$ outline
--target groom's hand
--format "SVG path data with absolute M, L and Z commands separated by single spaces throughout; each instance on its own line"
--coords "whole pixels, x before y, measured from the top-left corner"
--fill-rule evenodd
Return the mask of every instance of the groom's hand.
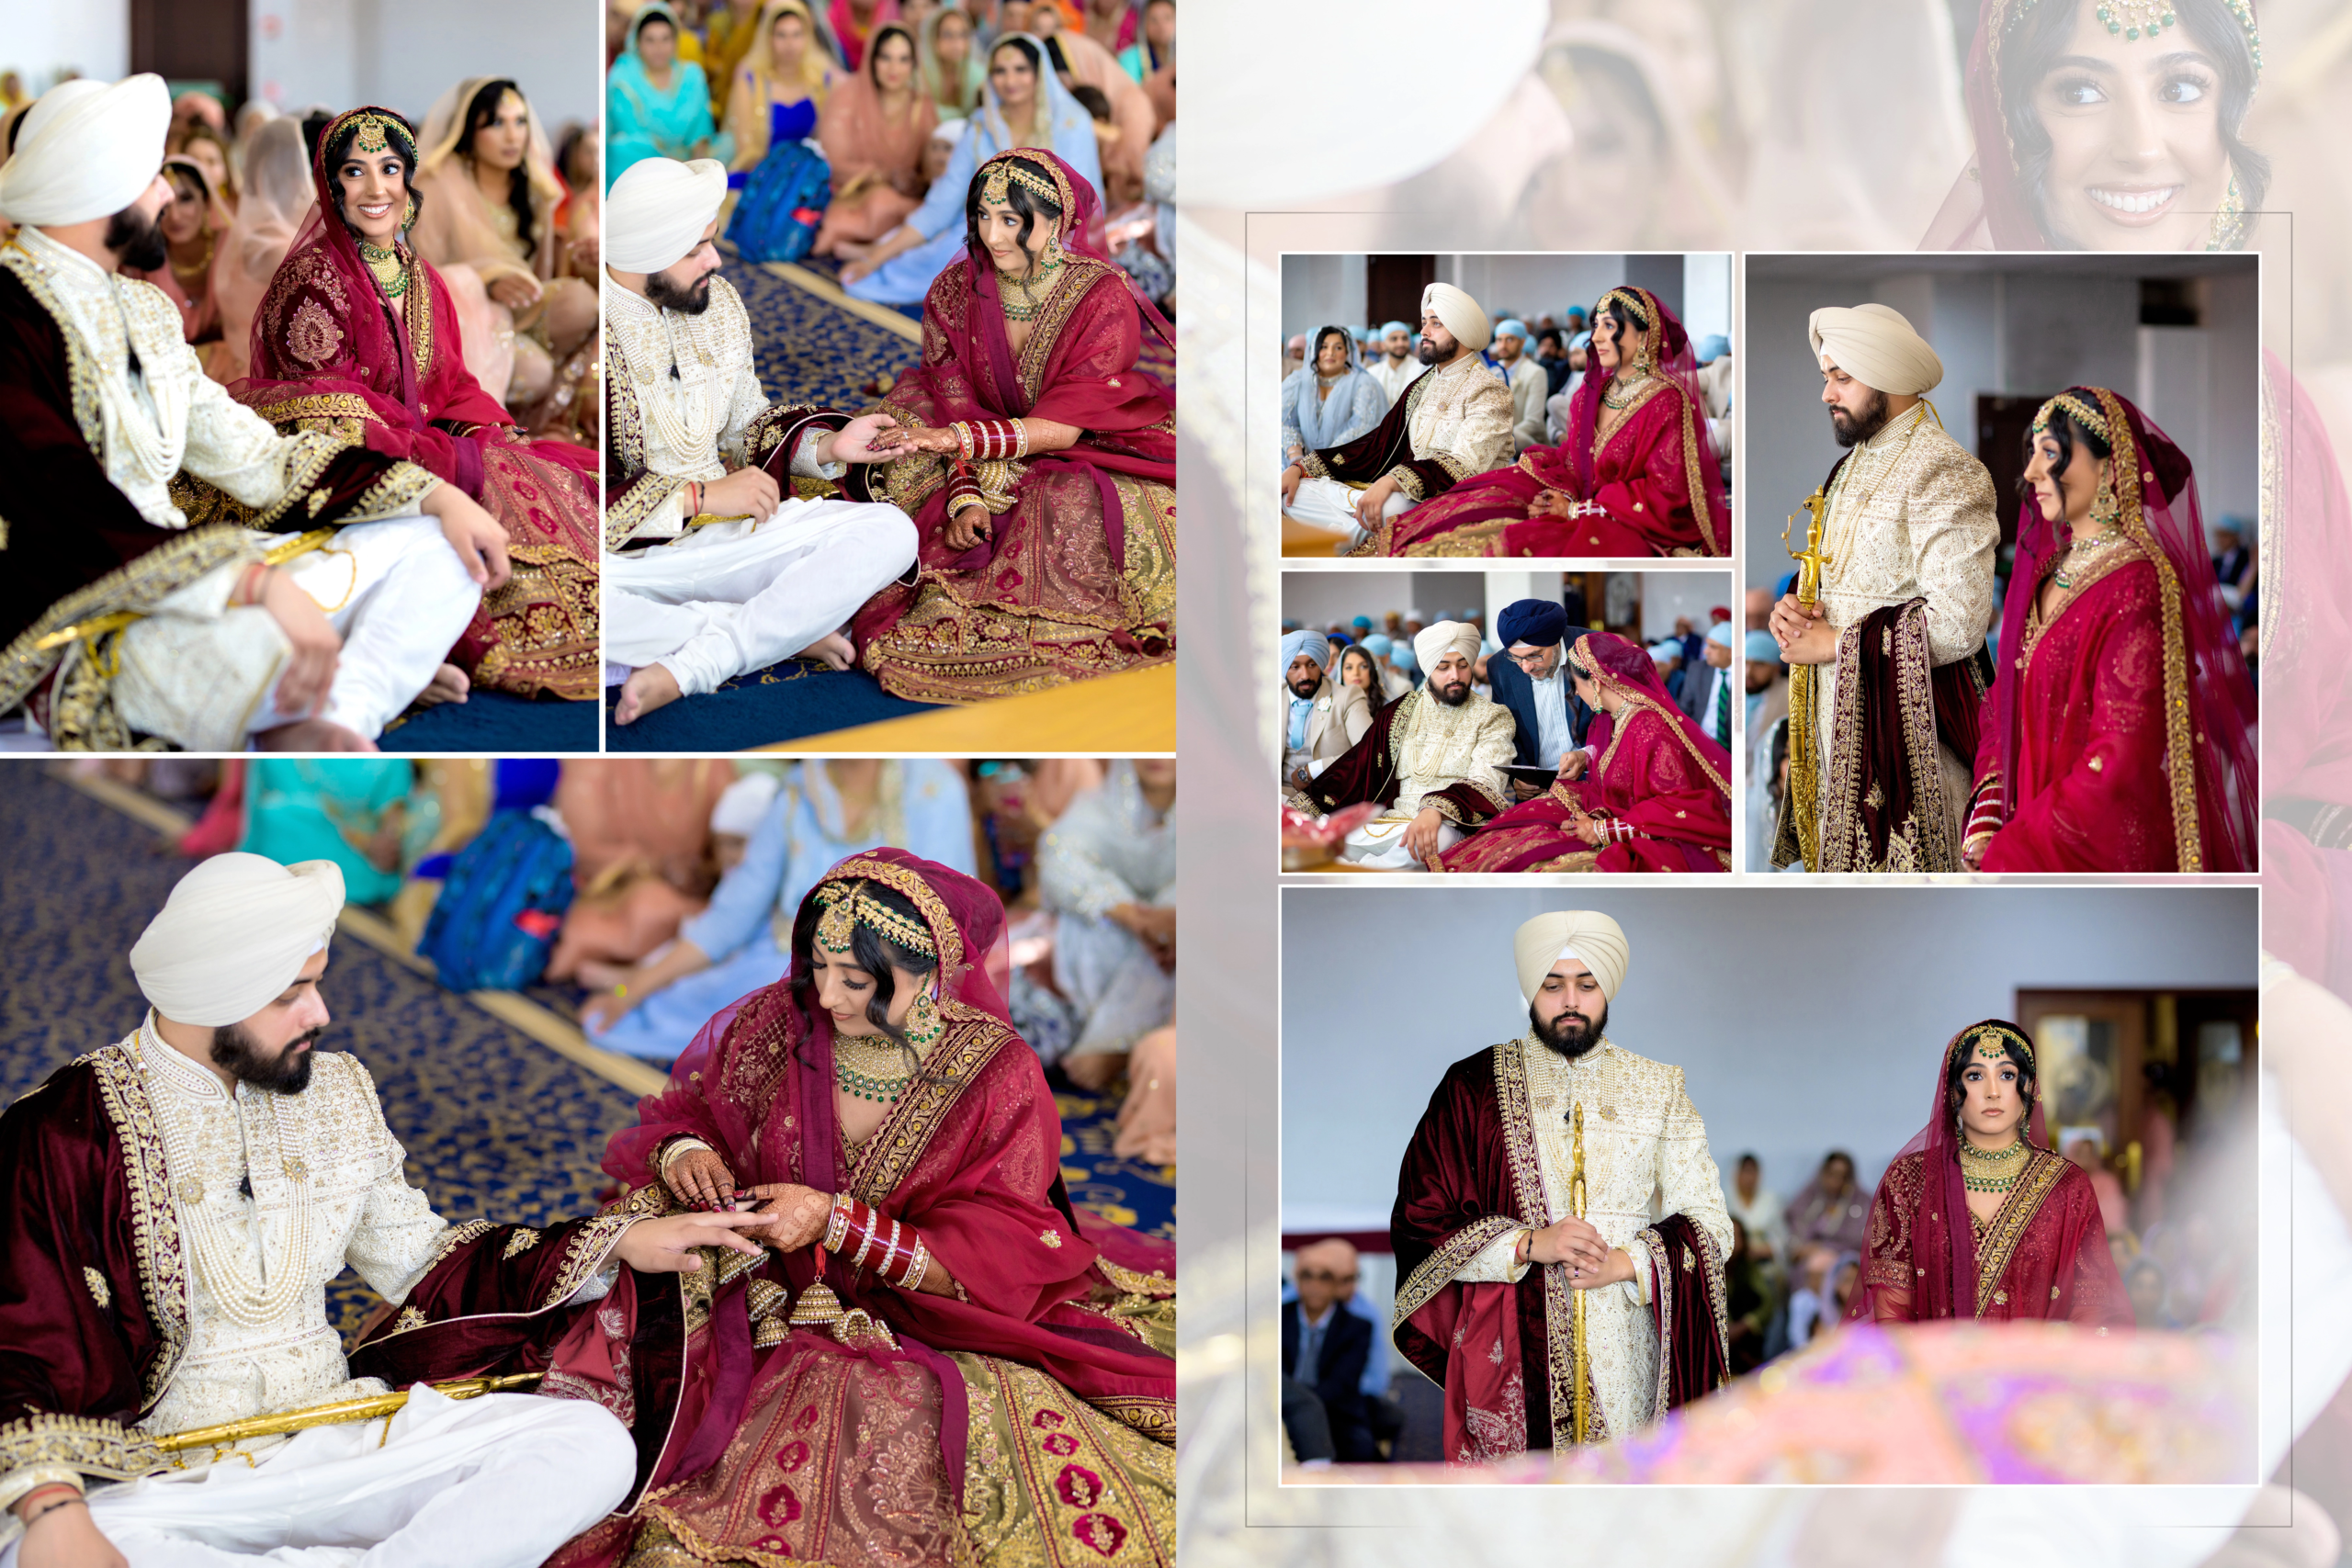
M 1573 1269 L 1600 1269 L 1611 1248 L 1599 1231 L 1587 1220 L 1568 1215 L 1551 1225 L 1534 1232 L 1529 1252 L 1531 1261 L 1546 1264 L 1566 1262 Z
M 639 1273 L 695 1272 L 703 1266 L 695 1249 L 713 1246 L 759 1258 L 763 1249 L 737 1233 L 767 1225 L 770 1217 L 751 1212 L 721 1213 L 694 1213 L 640 1221 L 625 1231 L 614 1251 L 619 1260 Z
M 853 418 L 839 433 L 827 433 L 819 438 L 815 454 L 818 462 L 875 463 L 888 461 L 915 451 L 910 434 L 887 413 L 874 412 Z

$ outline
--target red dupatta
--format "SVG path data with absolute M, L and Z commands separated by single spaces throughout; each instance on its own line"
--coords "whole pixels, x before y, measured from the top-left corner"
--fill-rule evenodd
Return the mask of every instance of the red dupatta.
M 895 1291 L 838 1256 L 827 1257 L 821 1275 L 847 1309 L 862 1308 L 896 1332 L 899 1357 L 926 1364 L 940 1380 L 947 1476 L 961 1483 L 966 1421 L 962 1378 L 943 1353 L 960 1350 L 1012 1359 L 1045 1371 L 1078 1395 L 1136 1426 L 1173 1421 L 1173 1362 L 1082 1303 L 1107 1289 L 1160 1291 L 1168 1282 L 1134 1279 L 1115 1256 L 1173 1274 L 1172 1248 L 1094 1222 L 1081 1228 L 1060 1179 L 1061 1122 L 1035 1055 L 1013 1031 L 993 973 L 1005 971 L 1002 904 L 976 879 L 893 848 L 880 848 L 842 861 L 805 897 L 794 928 L 794 969 L 805 975 L 820 889 L 843 881 L 870 881 L 904 894 L 922 914 L 940 960 L 933 983 L 947 1031 L 892 1111 L 843 1168 L 834 1102 L 833 1031 L 829 1014 L 796 995 L 791 978 L 753 993 L 714 1017 L 674 1066 L 669 1087 L 639 1103 L 639 1122 L 609 1143 L 603 1168 L 636 1188 L 656 1186 L 662 1149 L 678 1136 L 698 1136 L 722 1155 L 740 1185 L 794 1182 L 829 1192 L 845 1190 L 915 1228 L 962 1289 L 956 1297 Z M 820 1278 L 813 1248 L 771 1260 L 796 1298 Z M 724 1340 L 717 1347 L 718 1374 L 739 1404 L 748 1385 L 749 1341 L 735 1358 Z
M 232 394 L 275 424 L 324 422 L 385 455 L 412 460 L 481 500 L 484 490 L 483 434 L 510 431 L 514 418 L 465 368 L 455 302 L 439 274 L 402 239 L 396 243 L 408 266 L 408 290 L 398 302 L 387 300 L 338 208 L 328 157 L 347 128 L 359 119 L 371 119 L 414 173 L 417 149 L 403 119 L 389 109 L 367 106 L 340 115 L 322 131 L 311 161 L 316 203 L 274 276 L 254 321 L 250 376 L 232 386 Z M 529 443 L 530 455 L 590 477 L 598 471 L 597 454 L 573 444 L 544 440 Z

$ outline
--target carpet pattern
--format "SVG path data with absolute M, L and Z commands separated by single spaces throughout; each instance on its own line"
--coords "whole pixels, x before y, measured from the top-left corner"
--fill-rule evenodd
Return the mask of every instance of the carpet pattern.
M 879 325 L 869 322 L 758 266 L 730 258 L 724 274 L 742 297 L 750 319 L 755 348 L 755 368 L 769 399 L 807 403 L 860 412 L 878 400 L 859 389 L 880 375 L 895 375 L 920 361 L 920 345 Z M 807 258 L 797 265 L 830 276 L 838 274 L 838 264 L 823 258 Z
M 322 1047 L 354 1054 L 374 1076 L 389 1125 L 406 1151 L 406 1173 L 451 1223 L 476 1217 L 538 1225 L 593 1211 L 610 1181 L 597 1168 L 608 1136 L 635 1119 L 633 1096 L 348 934 L 336 942 L 322 991 L 334 1016 Z M 124 955 L 187 865 L 153 829 L 77 791 L 39 762 L 0 762 L 0 950 L 17 955 L 17 969 L 0 993 L 0 1104 L 15 1100 L 70 1059 L 131 1033 L 145 1011 Z M 1115 1105 L 1089 1096 L 1057 1095 L 1065 1123 L 1063 1164 L 1073 1199 L 1103 1216 L 1164 1236 L 1173 1236 L 1173 1169 L 1110 1159 Z M 348 1270 L 330 1287 L 330 1315 L 348 1335 L 379 1300 Z M 577 993 L 540 986 L 529 994 L 555 1010 L 576 1017 Z

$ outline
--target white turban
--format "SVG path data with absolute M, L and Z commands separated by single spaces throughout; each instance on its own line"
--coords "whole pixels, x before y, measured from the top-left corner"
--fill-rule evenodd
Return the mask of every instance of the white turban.
M 0 169 L 0 210 L 19 225 L 59 226 L 108 217 L 131 206 L 159 175 L 172 112 L 171 99 L 161 76 L 142 73 L 111 85 L 78 80 L 56 86 L 28 111 L 19 124 L 16 152 Z
M 748 837 L 757 830 L 780 789 L 780 781 L 772 773 L 762 772 L 740 777 L 723 792 L 713 811 L 710 826 L 712 833 Z
M 1923 395 L 1940 382 L 1944 371 L 1939 357 L 1900 312 L 1882 304 L 1871 303 L 1850 308 L 1828 307 L 1813 311 L 1808 323 L 1811 346 L 1825 368 L 1832 365 L 1876 391 L 1899 395 Z
M 1425 316 L 1433 310 L 1448 331 L 1468 350 L 1475 353 L 1485 349 L 1492 337 L 1488 315 L 1469 294 L 1453 285 L 1439 282 L 1426 286 L 1420 304 Z
M 1475 661 L 1481 645 L 1478 630 L 1466 623 L 1455 621 L 1440 621 L 1426 627 L 1412 639 L 1416 660 L 1423 671 L 1433 671 L 1438 660 L 1450 652 L 1459 652 Z
M 1630 960 L 1629 945 L 1619 924 L 1610 917 L 1596 911 L 1558 911 L 1537 916 L 1519 927 L 1514 938 L 1514 958 L 1523 998 L 1531 1004 L 1553 966 L 1563 958 L 1575 958 L 1594 975 L 1606 1000 L 1613 1000 L 1623 983 Z
M 708 158 L 684 163 L 655 156 L 633 164 L 617 177 L 605 199 L 605 261 L 619 271 L 649 274 L 666 270 L 694 251 L 717 216 L 727 193 L 727 172 L 724 164 Z
M 161 1015 L 179 1023 L 215 1028 L 236 1023 L 257 1013 L 292 984 L 308 960 L 325 946 L 345 897 L 343 873 L 333 861 L 313 861 L 284 865 L 260 855 L 231 852 L 201 863 L 175 886 L 164 906 L 130 952 L 130 964 L 141 991 Z

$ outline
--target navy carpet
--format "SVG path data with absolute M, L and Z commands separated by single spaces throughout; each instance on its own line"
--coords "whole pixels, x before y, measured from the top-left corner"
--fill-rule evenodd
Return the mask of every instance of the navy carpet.
M 552 752 L 595 752 L 598 749 L 597 706 L 589 701 L 536 700 L 501 692 L 477 692 L 464 703 L 412 708 L 383 733 L 378 743 L 387 752 L 489 753 L 530 754 Z
M 476 1217 L 539 1224 L 591 1212 L 610 1180 L 597 1168 L 606 1139 L 634 1119 L 634 1097 L 363 942 L 347 936 L 336 942 L 323 991 L 334 1016 L 322 1047 L 352 1052 L 374 1075 L 389 1124 L 407 1153 L 406 1174 L 451 1222 Z M 42 763 L 13 762 L 0 797 L 0 950 L 17 955 L 11 982 L 0 987 L 0 1103 L 11 1102 L 68 1060 L 131 1033 L 145 1011 L 124 955 L 188 864 L 154 830 L 71 787 Z M 1173 1169 L 1110 1158 L 1116 1103 L 1064 1091 L 1056 1095 L 1064 1120 L 1063 1172 L 1074 1200 L 1105 1217 L 1162 1236 L 1173 1236 Z M 347 1334 L 379 1301 L 348 1271 L 330 1287 L 330 1313 Z M 577 994 L 534 987 L 533 998 L 573 1015 Z
M 872 406 L 877 400 L 861 389 L 878 376 L 895 375 L 920 361 L 920 343 L 859 317 L 759 266 L 734 260 L 724 274 L 742 296 L 751 322 L 755 347 L 755 367 L 769 399 L 855 412 Z M 838 264 L 820 258 L 808 258 L 795 265 L 830 277 L 838 273 Z
M 606 750 L 613 751 L 732 751 L 823 733 L 929 711 L 931 706 L 893 697 L 869 674 L 860 671 L 834 671 L 810 661 L 786 660 L 731 679 L 711 694 L 682 698 L 625 727 L 610 722 L 609 710 L 617 702 L 618 687 L 607 690 Z

